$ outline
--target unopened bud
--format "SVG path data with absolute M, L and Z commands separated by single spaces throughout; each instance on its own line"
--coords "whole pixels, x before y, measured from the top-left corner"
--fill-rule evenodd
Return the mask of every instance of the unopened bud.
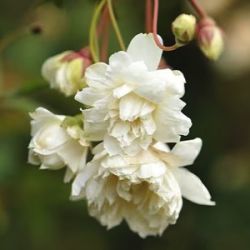
M 82 89 L 85 85 L 85 81 L 84 77 L 85 69 L 92 64 L 92 62 L 88 48 L 86 48 L 77 52 L 71 51 L 67 51 L 57 55 L 50 58 L 43 64 L 42 69 L 42 74 L 45 79 L 49 82 L 51 87 L 58 90 L 67 96 L 70 96 L 76 94 L 78 90 Z
M 172 24 L 172 29 L 173 33 L 175 36 L 176 42 L 183 45 L 193 40 L 195 34 L 196 26 L 196 18 L 192 15 L 185 14 L 181 14 L 176 18 Z
M 198 23 L 197 36 L 199 46 L 202 51 L 206 56 L 207 57 L 212 60 L 217 60 L 223 51 L 224 47 L 224 43 L 223 36 L 221 29 L 217 26 L 213 20 L 209 18 L 204 18 L 206 19 L 201 20 L 199 24 Z

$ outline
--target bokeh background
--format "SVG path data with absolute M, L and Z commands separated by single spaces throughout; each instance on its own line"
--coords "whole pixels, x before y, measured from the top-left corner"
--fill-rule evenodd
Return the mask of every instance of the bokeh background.
M 57 113 L 71 115 L 79 112 L 79 105 L 71 98 L 66 98 L 48 87 L 40 75 L 41 66 L 45 59 L 57 53 L 70 49 L 76 50 L 88 44 L 88 29 L 95 1 L 91 0 L 59 1 L 43 1 L 39 6 L 34 8 L 37 2 L 29 0 L 0 0 L 0 34 L 1 40 L 9 34 L 17 38 L 0 55 L 0 250 L 56 250 L 76 249 L 107 250 L 125 249 L 148 250 L 236 250 L 246 250 L 250 249 L 250 81 L 250 0 L 200 0 L 209 13 L 216 19 L 225 32 L 226 48 L 220 60 L 214 63 L 207 60 L 201 53 L 195 42 L 174 52 L 165 54 L 168 64 L 184 73 L 188 82 L 184 99 L 187 104 L 183 112 L 192 118 L 193 124 L 190 134 L 187 139 L 199 136 L 203 139 L 204 145 L 200 155 L 194 165 L 189 168 L 200 177 L 211 192 L 213 198 L 218 204 L 214 207 L 199 206 L 186 201 L 177 224 L 169 227 L 161 237 L 150 237 L 143 240 L 129 230 L 125 222 L 120 226 L 108 231 L 95 220 L 89 216 L 84 202 L 69 202 L 70 186 L 62 183 L 64 171 L 41 171 L 36 167 L 27 164 L 27 148 L 30 138 L 29 112 L 41 105 Z M 116 13 L 127 44 L 136 33 L 144 32 L 144 0 L 116 0 Z M 166 1 L 161 0 L 160 5 L 159 32 L 170 44 L 173 40 L 170 30 L 171 22 L 180 12 L 192 12 L 184 0 Z M 44 28 L 42 34 L 32 35 L 29 28 L 40 25 Z M 119 49 L 113 35 L 111 37 L 110 53 Z

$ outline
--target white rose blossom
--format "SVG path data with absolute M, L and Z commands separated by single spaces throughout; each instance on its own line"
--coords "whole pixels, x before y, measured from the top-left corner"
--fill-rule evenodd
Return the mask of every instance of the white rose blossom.
M 208 205 L 214 205 L 208 191 L 199 178 L 183 167 L 191 165 L 199 153 L 202 144 L 201 139 L 197 139 L 180 142 L 171 150 L 163 143 L 159 142 L 153 144 L 146 150 L 142 150 L 135 156 L 129 156 L 125 154 L 110 156 L 105 149 L 102 142 L 94 150 L 94 157 L 81 172 L 79 172 L 72 185 L 72 200 L 86 198 L 88 205 L 90 215 L 98 219 L 101 223 L 109 228 L 116 226 L 124 219 L 128 224 L 131 230 L 138 233 L 142 238 L 151 235 L 161 235 L 168 225 L 175 223 L 182 207 L 182 196 L 191 201 L 199 204 Z
M 78 90 L 82 89 L 85 85 L 84 74 L 85 68 L 92 64 L 88 54 L 87 49 L 77 52 L 71 51 L 66 51 L 50 58 L 46 60 L 42 67 L 42 76 L 49 82 L 51 87 L 58 90 L 67 96 L 75 95 Z
M 62 115 L 56 115 L 45 109 L 40 107 L 35 112 L 31 113 L 31 132 L 32 138 L 29 147 L 29 163 L 37 165 L 41 165 L 40 169 L 47 169 L 56 170 L 67 166 L 64 182 L 69 182 L 76 174 L 80 170 L 85 166 L 89 144 L 82 135 L 81 128 L 77 125 L 65 127 L 62 125 L 66 117 Z
M 185 79 L 180 71 L 165 69 L 157 70 L 162 54 L 162 50 L 156 46 L 152 34 L 139 34 L 134 37 L 130 43 L 126 52 L 122 51 L 113 54 L 109 59 L 109 65 L 100 62 L 89 66 L 86 70 L 85 77 L 88 87 L 77 93 L 76 100 L 90 107 L 83 111 L 84 117 L 84 126 L 86 135 L 90 140 L 97 141 L 104 140 L 104 145 L 110 154 L 114 155 L 123 151 L 130 155 L 136 154 L 142 149 L 147 149 L 153 139 L 163 142 L 176 142 L 180 140 L 180 135 L 187 135 L 191 126 L 191 120 L 184 115 L 181 111 L 185 104 L 180 98 L 184 95 L 184 87 Z

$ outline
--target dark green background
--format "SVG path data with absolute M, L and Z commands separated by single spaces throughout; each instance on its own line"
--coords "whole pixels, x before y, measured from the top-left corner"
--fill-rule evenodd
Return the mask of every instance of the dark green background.
M 27 148 L 30 138 L 29 112 L 41 105 L 61 114 L 76 114 L 80 106 L 70 98 L 65 98 L 55 91 L 50 90 L 40 75 L 41 65 L 45 59 L 64 50 L 73 49 L 77 50 L 88 43 L 88 28 L 95 1 L 88 0 L 64 1 L 56 1 L 57 7 L 48 2 L 43 8 L 43 14 L 37 21 L 37 13 L 31 8 L 32 0 L 0 0 L 0 38 L 24 25 L 27 29 L 33 23 L 43 23 L 44 33 L 40 36 L 28 35 L 19 38 L 2 53 L 0 59 L 0 81 L 1 85 L 0 102 L 0 250 L 53 250 L 58 249 L 117 250 L 129 249 L 158 250 L 164 249 L 171 250 L 250 250 L 250 132 L 250 59 L 240 66 L 232 64 L 228 57 L 231 49 L 229 45 L 218 63 L 210 63 L 200 52 L 195 42 L 177 51 L 165 55 L 168 62 L 173 68 L 182 70 L 187 80 L 186 93 L 183 99 L 187 104 L 183 112 L 193 120 L 191 132 L 187 138 L 202 137 L 204 144 L 200 156 L 190 169 L 200 177 L 211 192 L 213 198 L 218 204 L 214 207 L 199 206 L 186 201 L 177 224 L 167 229 L 161 237 L 150 237 L 143 240 L 129 230 L 125 222 L 120 226 L 108 231 L 95 220 L 89 216 L 84 202 L 69 202 L 70 186 L 62 183 L 64 171 L 40 171 L 35 167 L 27 164 Z M 144 0 L 116 0 L 116 13 L 127 44 L 136 33 L 144 32 Z M 190 10 L 184 1 L 162 1 L 160 3 L 159 33 L 164 37 L 165 42 L 171 43 L 173 38 L 170 31 L 171 21 L 181 12 Z M 220 10 L 213 12 L 229 37 L 234 37 L 230 28 L 232 15 L 248 8 L 248 1 L 232 1 Z M 113 34 L 111 40 L 110 53 L 119 50 Z M 239 40 L 239 48 L 243 46 Z

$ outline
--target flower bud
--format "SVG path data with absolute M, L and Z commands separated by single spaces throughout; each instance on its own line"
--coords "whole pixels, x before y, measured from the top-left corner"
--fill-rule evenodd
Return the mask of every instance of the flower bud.
M 46 60 L 42 67 L 42 74 L 45 79 L 49 82 L 51 87 L 58 90 L 67 96 L 70 96 L 76 94 L 78 90 L 82 89 L 85 84 L 84 73 L 86 68 L 92 63 L 89 52 L 88 47 L 77 52 L 71 51 L 67 51 L 52 57 Z
M 175 36 L 176 42 L 183 45 L 193 40 L 195 34 L 196 24 L 196 18 L 192 15 L 185 14 L 181 14 L 176 18 L 172 24 L 172 30 Z
M 202 51 L 206 56 L 208 58 L 212 60 L 217 60 L 223 51 L 224 47 L 224 42 L 222 32 L 218 26 L 217 27 L 215 23 L 212 19 L 208 18 L 204 18 L 206 19 L 202 19 L 198 25 L 197 33 L 197 37 L 199 45 L 199 46 Z

